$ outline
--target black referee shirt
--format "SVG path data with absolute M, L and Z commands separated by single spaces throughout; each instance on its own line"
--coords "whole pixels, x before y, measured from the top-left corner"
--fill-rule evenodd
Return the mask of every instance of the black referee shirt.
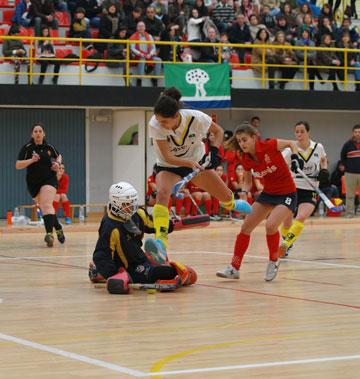
M 26 160 L 32 157 L 33 153 L 37 153 L 40 157 L 39 161 L 33 163 L 27 167 L 27 180 L 33 183 L 38 183 L 52 176 L 56 176 L 55 172 L 51 170 L 52 161 L 56 159 L 59 155 L 59 153 L 54 146 L 49 144 L 44 141 L 42 145 L 38 145 L 33 142 L 30 142 L 22 147 L 18 155 L 18 160 Z

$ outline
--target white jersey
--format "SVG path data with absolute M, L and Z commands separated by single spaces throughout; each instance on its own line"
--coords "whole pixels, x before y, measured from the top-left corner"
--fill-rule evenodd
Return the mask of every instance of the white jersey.
M 326 154 L 323 145 L 310 140 L 310 146 L 305 150 L 301 149 L 298 145 L 299 156 L 304 160 L 304 166 L 303 171 L 310 179 L 317 188 L 319 184 L 317 178 L 320 171 L 320 162 L 322 157 L 326 157 Z M 313 190 L 311 186 L 307 183 L 305 179 L 298 174 L 292 173 L 296 187 L 297 189 Z M 290 166 L 291 162 L 291 156 L 292 152 L 290 148 L 286 148 L 282 153 L 289 166 Z
M 181 117 L 180 126 L 175 131 L 166 129 L 161 126 L 154 114 L 149 122 L 150 132 L 150 137 L 156 140 L 167 140 L 169 147 L 170 153 L 176 157 L 188 159 L 194 161 L 200 161 L 205 153 L 205 146 L 202 141 L 207 135 L 212 119 L 207 115 L 201 111 L 185 109 L 181 109 L 179 112 Z M 156 144 L 154 144 L 158 165 L 168 167 L 177 167 L 166 162 Z

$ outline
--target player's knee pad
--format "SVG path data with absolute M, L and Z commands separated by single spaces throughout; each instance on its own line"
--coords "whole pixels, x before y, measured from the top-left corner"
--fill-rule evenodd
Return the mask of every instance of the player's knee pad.
M 183 285 L 187 285 L 186 283 L 188 282 L 191 274 L 188 268 L 184 265 L 178 262 L 174 262 L 172 261 L 168 263 L 172 266 L 176 271 L 178 275 L 181 279 L 181 284 Z
M 130 282 L 131 284 L 131 279 L 129 275 L 125 269 L 121 268 L 118 273 L 112 276 L 107 279 L 107 289 L 109 293 L 114 294 L 128 294 L 130 290 L 129 285 Z

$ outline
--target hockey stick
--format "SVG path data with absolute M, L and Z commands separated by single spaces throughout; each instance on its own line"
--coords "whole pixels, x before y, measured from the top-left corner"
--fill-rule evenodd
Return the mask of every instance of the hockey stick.
M 297 168 L 297 171 L 305 180 L 319 196 L 323 201 L 324 203 L 331 211 L 335 213 L 339 213 L 343 211 L 344 210 L 344 206 L 343 205 L 337 206 L 335 206 L 327 196 L 317 187 L 316 187 L 306 174 L 299 168 Z
M 175 184 L 172 191 L 172 194 L 174 194 L 176 198 L 182 199 L 186 196 L 183 193 L 179 192 L 183 187 L 202 171 L 200 168 L 195 168 L 191 173 L 186 176 L 180 181 Z M 207 155 L 206 159 L 202 165 L 203 168 L 206 168 L 210 163 L 211 159 L 210 155 Z
M 173 291 L 179 288 L 179 284 L 175 283 L 128 283 L 127 288 L 147 291 L 148 290 L 157 290 L 163 292 Z M 93 288 L 106 288 L 107 284 L 108 283 L 95 283 Z

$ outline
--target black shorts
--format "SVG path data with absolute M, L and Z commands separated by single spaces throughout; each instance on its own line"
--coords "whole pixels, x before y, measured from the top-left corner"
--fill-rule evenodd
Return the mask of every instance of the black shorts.
M 40 182 L 31 182 L 33 181 L 27 179 L 27 188 L 32 198 L 35 198 L 38 194 L 39 193 L 42 186 L 47 185 L 53 186 L 56 190 L 58 187 L 58 182 L 56 176 L 51 176 L 46 179 Z
M 156 173 L 158 173 L 162 171 L 165 171 L 173 173 L 183 178 L 189 174 L 193 171 L 193 169 L 188 167 L 168 167 L 156 165 L 155 168 Z
M 297 204 L 297 193 L 295 192 L 282 195 L 276 195 L 263 192 L 262 192 L 255 201 L 264 204 L 270 204 L 275 206 L 278 205 L 283 205 L 287 207 L 293 212 L 295 212 Z
M 301 189 L 297 189 L 297 205 L 299 205 L 303 203 L 309 203 L 314 205 L 315 207 L 317 203 L 317 194 L 315 191 L 311 190 Z

